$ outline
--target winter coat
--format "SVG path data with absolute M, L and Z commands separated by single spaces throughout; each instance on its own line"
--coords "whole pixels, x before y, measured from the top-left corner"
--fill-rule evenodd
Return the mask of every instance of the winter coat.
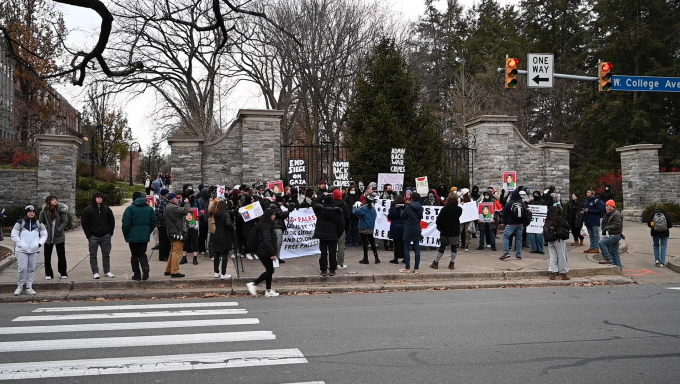
M 228 212 L 226 212 L 220 217 L 215 217 L 215 233 L 210 235 L 213 251 L 224 254 L 229 252 L 232 248 L 232 235 L 234 227 Z
M 65 230 L 68 224 L 68 208 L 66 204 L 58 203 L 58 207 L 56 216 L 53 220 L 47 211 L 45 203 L 43 205 L 42 210 L 39 216 L 38 221 L 46 227 L 48 234 L 47 244 L 59 244 L 65 242 Z
M 170 240 L 173 241 L 173 236 L 178 235 L 186 236 L 188 231 L 186 219 L 186 216 L 190 211 L 189 203 L 181 207 L 170 200 L 166 206 L 164 215 L 165 217 L 165 224 L 167 233 Z
M 429 191 L 427 196 L 424 196 L 426 197 L 422 199 L 422 205 L 427 206 L 441 206 L 443 205 L 436 191 L 436 190 L 433 189 Z M 429 200 L 429 194 L 433 194 L 433 200 Z
M 162 196 L 156 201 L 155 212 L 157 219 L 157 227 L 165 227 L 165 209 L 168 203 L 168 200 L 164 197 Z
M 444 206 L 440 211 L 438 216 L 436 220 L 436 226 L 440 233 L 440 237 L 455 237 L 460 236 L 460 217 L 462 214 L 462 208 L 459 206 Z
M 199 192 L 199 196 L 200 196 L 198 200 L 202 209 L 205 210 L 209 205 L 210 197 L 210 193 L 206 187 Z M 199 216 L 199 220 L 201 224 L 206 225 L 207 225 L 208 221 L 207 222 L 208 216 L 208 215 L 203 214 Z
M 665 210 L 661 209 L 655 209 L 650 215 L 647 220 L 647 224 L 651 229 L 650 233 L 652 237 L 669 238 L 669 229 L 673 227 L 673 223 L 670 216 Z M 665 216 L 667 225 L 667 230 L 662 232 L 655 231 L 651 224 L 653 220 L 656 213 L 661 213 Z
M 510 199 L 503 208 L 502 213 L 504 220 L 507 225 L 523 225 L 523 222 L 515 220 L 511 215 L 512 205 L 517 202 L 521 202 L 526 210 L 528 210 L 526 205 L 522 202 L 518 191 L 513 191 Z
M 148 243 L 151 235 L 156 225 L 157 221 L 156 215 L 154 209 L 148 206 L 146 201 L 146 197 L 139 197 L 124 211 L 122 222 L 122 230 L 126 243 Z
M 112 211 L 108 206 L 103 203 L 99 206 L 95 203 L 95 198 L 93 195 L 93 204 L 86 207 L 81 218 L 81 224 L 88 240 L 92 236 L 102 237 L 107 234 L 113 236 L 115 228 L 115 219 Z
M 355 203 L 360 200 L 361 195 L 359 191 L 355 189 L 355 194 L 353 195 L 348 192 L 346 196 L 345 196 L 343 200 L 350 210 L 350 213 L 353 208 Z
M 36 219 L 30 220 L 25 216 L 16 222 L 11 232 L 11 239 L 15 242 L 16 252 L 19 252 L 29 254 L 37 253 L 42 245 L 46 242 L 48 235 L 46 227 Z
M 313 209 L 315 213 L 317 220 L 313 237 L 322 240 L 337 241 L 344 231 L 344 222 L 342 209 L 332 204 L 315 204 Z
M 161 180 L 160 180 L 157 179 L 152 182 L 152 186 L 154 190 L 155 194 L 159 194 L 163 187 L 163 184 Z
M 271 258 L 271 256 L 277 255 L 277 240 L 273 225 L 267 223 L 258 227 L 258 237 L 259 235 L 258 247 L 255 253 L 260 259 L 265 258 Z
M 600 200 L 596 195 L 587 200 L 585 204 L 585 208 L 589 210 L 584 213 L 584 218 L 583 218 L 585 225 L 589 227 L 596 226 L 600 226 L 600 219 L 606 211 L 605 207 L 605 203 Z
M 284 212 L 278 204 L 273 203 L 268 207 L 275 207 L 274 214 L 277 218 L 274 218 L 274 229 L 279 229 L 285 231 L 286 229 L 286 224 L 285 220 L 290 216 L 290 208 L 288 211 Z
M 604 217 L 602 223 L 602 227 L 601 227 L 603 235 L 606 233 L 608 235 L 621 235 L 623 228 L 623 222 L 621 214 L 618 210 L 614 209 L 612 212 L 608 212 Z
M 605 205 L 608 200 L 614 200 L 614 194 L 612 190 L 611 185 L 605 184 L 605 187 L 601 195 L 601 199 Z
M 374 230 L 375 221 L 377 216 L 377 212 L 374 206 L 370 210 L 367 206 L 363 206 L 359 209 L 355 208 L 353 210 L 353 214 L 359 218 L 359 224 L 357 228 L 365 230 Z
M 393 205 L 390 209 L 388 215 L 388 219 L 390 222 L 390 238 L 394 240 L 403 240 L 405 221 L 401 217 L 402 210 Z
M 406 206 L 401 214 L 401 218 L 405 221 L 404 232 L 403 238 L 404 242 L 420 242 L 421 236 L 421 228 L 420 223 L 423 216 L 423 206 L 418 202 L 413 202 Z
M 557 227 L 565 228 L 568 234 L 571 229 L 569 223 L 562 216 L 558 215 L 554 217 L 556 222 Z M 555 241 L 564 241 L 562 240 L 557 238 L 551 239 L 547 239 L 546 237 L 545 241 L 551 243 Z M 546 221 L 544 224 L 544 233 L 547 226 L 548 228 L 553 224 Z
M 577 199 L 576 201 L 572 200 L 569 201 L 568 208 L 569 209 L 568 224 L 573 228 L 581 228 L 583 224 L 583 216 L 584 216 L 582 211 L 585 205 L 581 199 Z
M 334 200 L 333 202 L 335 207 L 341 208 L 343 212 L 344 228 L 344 232 L 348 232 L 349 228 L 351 213 L 349 206 L 343 201 L 341 200 Z

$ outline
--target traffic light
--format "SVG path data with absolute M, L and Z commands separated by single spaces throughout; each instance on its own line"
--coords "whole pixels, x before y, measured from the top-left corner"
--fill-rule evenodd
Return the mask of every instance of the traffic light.
M 518 72 L 518 68 L 519 60 L 515 58 L 506 58 L 506 64 L 505 87 L 507 89 L 515 89 L 518 81 L 517 78 Z
M 611 75 L 612 63 L 606 62 L 600 62 L 598 67 L 599 77 L 599 92 L 610 92 L 612 86 L 611 79 Z

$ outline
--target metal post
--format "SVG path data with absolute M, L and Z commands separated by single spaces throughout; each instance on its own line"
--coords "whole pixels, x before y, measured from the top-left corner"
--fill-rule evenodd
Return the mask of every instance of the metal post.
M 95 127 L 93 126 L 91 127 L 90 138 L 90 154 L 91 172 L 91 176 L 94 180 L 95 175 L 95 171 L 94 156 L 95 147 L 94 143 L 95 137 L 94 133 Z

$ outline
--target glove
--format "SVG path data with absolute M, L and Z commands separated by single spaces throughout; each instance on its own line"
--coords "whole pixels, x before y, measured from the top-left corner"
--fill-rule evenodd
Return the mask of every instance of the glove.
M 361 206 L 361 202 L 357 201 L 354 205 L 355 210 L 356 209 L 359 209 Z

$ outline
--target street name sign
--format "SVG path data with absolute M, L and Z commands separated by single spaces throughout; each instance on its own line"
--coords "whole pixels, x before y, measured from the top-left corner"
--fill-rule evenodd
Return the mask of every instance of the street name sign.
M 612 86 L 611 91 L 632 91 L 655 92 L 680 92 L 680 78 L 675 77 L 662 77 L 640 76 L 627 76 L 613 75 L 611 79 Z
M 554 59 L 554 55 L 552 54 L 529 53 L 527 60 L 527 86 L 530 88 L 553 88 Z

